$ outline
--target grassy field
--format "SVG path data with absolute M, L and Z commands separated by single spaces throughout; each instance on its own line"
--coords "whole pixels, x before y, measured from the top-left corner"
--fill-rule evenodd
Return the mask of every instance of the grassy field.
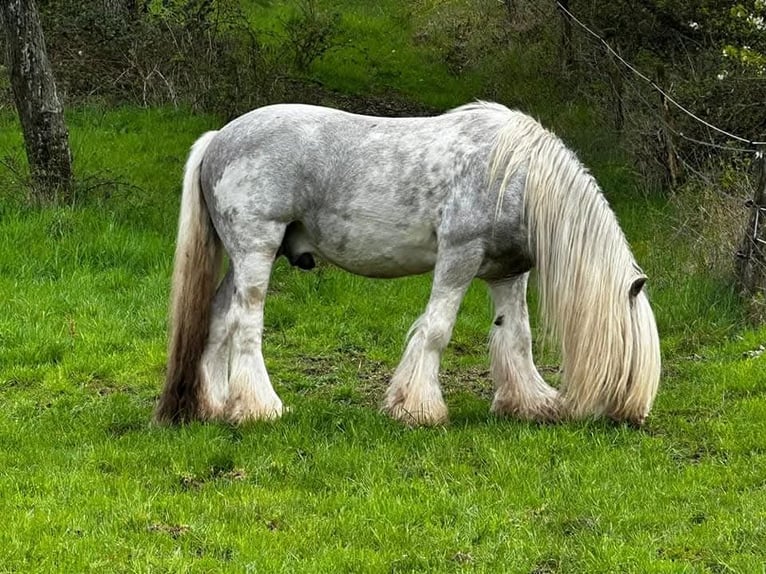
M 0 417 L 0 572 L 517 572 L 539 574 L 617 572 L 765 572 L 766 533 L 766 360 L 753 352 L 766 342 L 766 329 L 746 328 L 742 308 L 726 280 L 709 275 L 676 223 L 680 216 L 663 199 L 637 194 L 635 176 L 595 120 L 576 106 L 553 109 L 539 111 L 587 161 L 603 186 L 649 279 L 648 287 L 662 338 L 664 376 L 654 411 L 641 431 L 598 421 L 547 426 L 493 418 L 488 413 L 491 391 L 485 354 L 492 306 L 480 282 L 470 288 L 443 363 L 443 383 L 452 418 L 449 427 L 411 430 L 390 421 L 376 409 L 401 352 L 406 331 L 426 304 L 429 276 L 391 281 L 366 280 L 323 266 L 308 274 L 277 263 L 266 305 L 265 357 L 277 390 L 292 411 L 278 422 L 246 425 L 195 424 L 179 428 L 156 428 L 149 423 L 165 369 L 165 322 L 182 165 L 190 143 L 203 131 L 220 125 L 218 119 L 170 109 L 74 109 L 67 115 L 80 182 L 74 206 L 29 208 L 23 201 L 24 159 L 18 127 L 10 111 L 0 112 Z M 383 68 L 372 85 L 351 66 L 344 75 L 340 48 L 318 61 L 313 71 L 336 89 L 373 90 L 392 84 L 404 94 L 425 65 L 410 52 L 385 65 L 382 45 L 363 30 L 378 29 L 347 4 L 345 35 L 368 42 L 367 54 Z M 421 101 L 446 108 L 474 96 L 472 83 L 460 84 L 446 96 L 439 68 Z M 554 378 L 558 360 L 549 345 L 535 350 L 545 376 Z M 416 72 L 392 80 L 397 65 Z M 380 12 L 389 29 L 399 22 Z
M 766 413 L 764 360 L 744 355 L 763 343 L 766 332 L 743 329 L 736 301 L 725 286 L 705 277 L 671 231 L 672 215 L 661 200 L 630 200 L 618 191 L 611 197 L 647 274 L 663 341 L 664 378 L 655 409 L 645 429 L 639 431 L 598 422 L 543 427 L 488 415 L 491 391 L 485 361 L 490 305 L 482 284 L 472 286 L 445 359 L 443 380 L 453 421 L 448 428 L 408 430 L 386 419 L 376 408 L 388 376 L 396 364 L 408 326 L 421 311 L 428 294 L 429 277 L 390 281 L 363 280 L 323 266 L 309 274 L 277 264 L 267 305 L 265 355 L 278 391 L 293 411 L 280 422 L 235 428 L 219 424 L 154 429 L 149 421 L 164 369 L 164 324 L 180 170 L 189 143 L 216 120 L 175 111 L 122 109 L 105 113 L 86 109 L 69 114 L 72 137 L 80 171 L 92 174 L 82 187 L 79 207 L 25 209 L 7 195 L 16 187 L 12 171 L 2 170 L 3 205 L 0 226 L 0 295 L 5 303 L 0 322 L 0 438 L 2 445 L 0 512 L 8 526 L 0 534 L 0 569 L 7 571 L 299 571 L 728 572 L 762 572 L 766 539 Z M 609 164 L 595 167 L 607 190 L 630 184 L 622 168 Z M 19 156 L 19 138 L 10 115 L 2 115 L 2 146 Z M 557 358 L 545 353 L 539 360 L 549 375 Z

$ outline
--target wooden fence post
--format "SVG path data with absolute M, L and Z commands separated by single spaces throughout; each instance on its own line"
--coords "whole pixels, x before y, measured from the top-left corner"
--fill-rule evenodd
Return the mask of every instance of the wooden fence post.
M 681 171 L 678 159 L 676 152 L 675 139 L 672 116 L 670 112 L 670 103 L 667 96 L 661 92 L 660 100 L 662 111 L 663 124 L 661 132 L 662 143 L 664 148 L 664 163 L 667 181 L 672 189 L 676 188 L 679 182 Z M 656 71 L 657 84 L 663 87 L 666 83 L 666 77 L 664 65 L 659 64 Z
M 743 293 L 750 296 L 760 295 L 762 297 L 766 296 L 766 146 L 762 145 L 758 147 L 755 157 L 756 183 L 753 198 L 747 201 L 746 205 L 750 211 L 750 215 L 740 250 L 737 254 L 739 258 L 738 269 L 738 277 Z
M 568 14 L 569 8 L 569 0 L 561 0 L 558 5 L 562 21 L 562 31 L 560 51 L 560 57 L 562 69 L 564 73 L 570 72 L 573 68 L 574 62 L 574 58 L 572 40 L 572 25 Z
M 514 22 L 514 13 L 513 0 L 503 0 L 503 3 L 505 6 L 507 14 L 509 26 L 513 26 Z

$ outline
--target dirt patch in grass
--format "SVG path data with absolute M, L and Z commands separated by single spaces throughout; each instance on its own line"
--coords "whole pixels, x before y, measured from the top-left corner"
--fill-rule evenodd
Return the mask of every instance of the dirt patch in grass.
M 447 395 L 459 392 L 468 392 L 484 398 L 491 398 L 493 391 L 489 368 L 481 366 L 472 366 L 474 367 L 447 369 L 440 374 L 440 381 L 443 387 L 444 391 Z
M 330 393 L 343 384 L 343 380 L 348 378 L 350 369 L 354 370 L 352 384 L 354 398 L 353 402 L 374 407 L 379 404 L 388 386 L 395 367 L 391 367 L 381 361 L 368 358 L 363 350 L 353 349 L 336 355 L 304 356 L 299 359 L 300 374 L 308 380 L 298 385 L 301 390 L 316 391 L 323 389 Z M 488 365 L 449 367 L 440 372 L 440 382 L 446 395 L 463 392 L 470 393 L 482 398 L 490 399 L 494 392 Z M 556 365 L 544 365 L 539 367 L 539 371 L 550 384 L 557 385 L 561 369 Z

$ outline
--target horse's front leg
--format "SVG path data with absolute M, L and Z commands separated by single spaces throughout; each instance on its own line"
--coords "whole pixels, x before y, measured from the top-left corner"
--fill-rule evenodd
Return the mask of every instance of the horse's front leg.
M 545 421 L 557 420 L 559 416 L 558 392 L 544 382 L 533 362 L 531 333 L 528 314 L 526 296 L 528 273 L 502 281 L 490 283 L 490 288 L 495 308 L 495 318 L 490 337 L 490 352 L 491 374 L 495 387 L 495 395 L 492 405 L 492 411 L 499 415 L 509 415 L 528 420 Z
M 450 339 L 458 310 L 463 297 L 481 262 L 481 253 L 478 246 L 466 246 L 447 248 L 440 247 L 434 272 L 432 291 L 425 313 L 419 317 L 410 329 L 408 345 L 385 394 L 383 409 L 394 418 L 410 425 L 435 425 L 445 423 L 448 417 L 446 404 L 443 398 L 438 379 L 439 366 L 442 353 Z

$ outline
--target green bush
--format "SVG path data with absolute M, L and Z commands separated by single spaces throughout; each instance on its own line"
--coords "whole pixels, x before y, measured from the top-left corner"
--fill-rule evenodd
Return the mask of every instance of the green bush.
M 310 68 L 311 63 L 321 56 L 336 44 L 341 18 L 340 12 L 324 12 L 318 8 L 316 0 L 300 0 L 297 11 L 284 22 L 287 47 L 292 54 L 292 60 L 297 70 L 304 72 Z

